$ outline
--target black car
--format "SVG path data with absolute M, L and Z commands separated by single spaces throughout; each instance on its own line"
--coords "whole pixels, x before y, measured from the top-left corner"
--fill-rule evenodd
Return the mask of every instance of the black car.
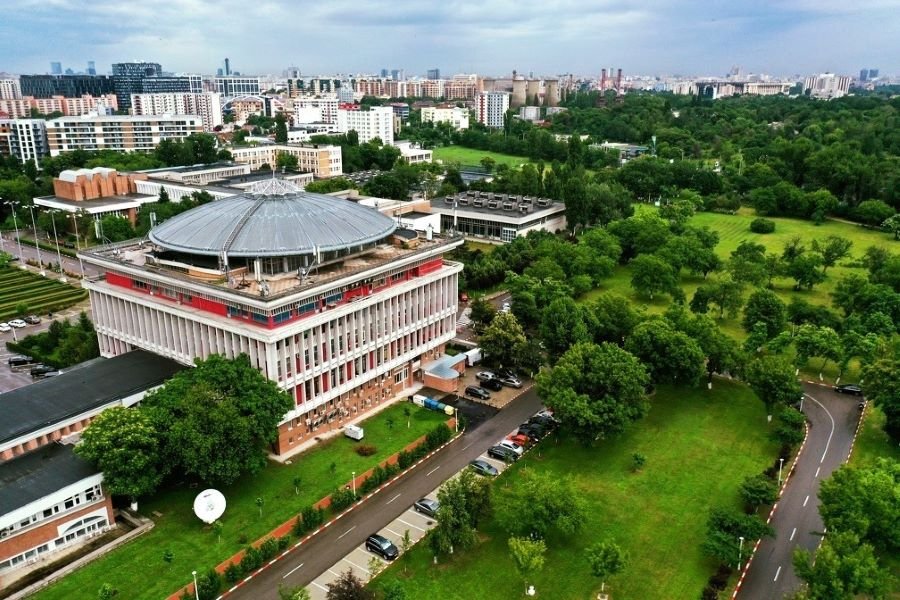
M 500 380 L 494 379 L 486 380 L 480 382 L 479 387 L 494 391 L 499 391 L 503 389 L 503 385 Z
M 485 390 L 480 387 L 472 386 L 467 386 L 465 389 L 465 395 L 474 397 L 483 400 L 488 400 L 491 396 L 489 392 Z
M 547 416 L 533 416 L 528 420 L 528 424 L 533 424 L 538 425 L 543 428 L 548 430 L 553 428 L 556 423 L 551 417 Z
M 9 366 L 13 367 L 29 365 L 33 364 L 35 362 L 33 358 L 29 356 L 23 355 L 16 355 L 9 357 L 8 362 Z
M 30 373 L 32 377 L 38 377 L 47 375 L 49 373 L 58 371 L 57 368 L 47 365 L 41 364 L 37 364 L 31 368 Z
M 34 325 L 41 323 L 41 319 L 39 316 L 35 315 L 31 315 L 24 317 L 24 319 L 23 319 L 27 324 Z
M 513 462 L 518 459 L 518 455 L 512 450 L 503 446 L 497 445 L 490 448 L 487 452 L 488 457 L 497 459 L 506 462 Z
M 493 465 L 481 459 L 477 459 L 470 462 L 469 465 L 476 473 L 486 476 L 496 476 L 500 473 Z
M 848 394 L 858 396 L 862 396 L 863 392 L 862 388 L 856 384 L 842 384 L 844 385 L 835 386 L 834 390 L 839 393 Z
M 532 442 L 537 442 L 543 437 L 543 433 L 533 426 L 525 424 L 518 428 L 517 432 L 528 437 Z
M 382 557 L 384 560 L 391 561 L 395 559 L 399 556 L 399 552 L 396 546 L 388 539 L 378 534 L 373 534 L 368 537 L 365 543 L 366 550 L 370 551 Z
M 414 503 L 413 507 L 415 511 L 433 518 L 435 517 L 439 507 L 439 502 L 428 498 L 423 498 Z
M 531 419 L 525 423 L 520 426 L 524 427 L 528 427 L 534 429 L 542 436 L 548 432 L 552 428 L 552 424 Z

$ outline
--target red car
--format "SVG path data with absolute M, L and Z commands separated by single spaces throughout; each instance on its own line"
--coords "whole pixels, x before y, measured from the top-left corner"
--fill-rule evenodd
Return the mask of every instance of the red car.
M 530 446 L 532 442 L 530 438 L 523 434 L 517 433 L 507 436 L 506 440 L 507 439 L 515 443 L 524 448 Z

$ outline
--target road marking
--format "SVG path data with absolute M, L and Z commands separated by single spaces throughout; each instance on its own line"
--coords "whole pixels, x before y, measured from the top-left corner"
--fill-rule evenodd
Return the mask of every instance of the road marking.
M 388 501 L 387 500 L 386 504 L 390 504 L 391 503 L 402 495 L 399 493 L 392 498 Z
M 349 529 L 338 537 L 339 540 L 348 534 L 357 527 L 355 525 Z
M 427 473 L 426 472 L 426 476 L 429 476 L 436 471 L 436 470 L 440 468 L 440 465 L 439 465 L 433 469 Z
M 402 538 L 403 537 L 402 534 L 399 533 L 389 528 L 385 528 L 386 530 L 392 534 Z
M 336 576 L 336 577 L 340 577 L 340 574 L 333 571 L 334 570 L 328 569 L 327 571 L 332 574 Z
M 396 519 L 404 524 L 423 532 L 426 532 L 427 530 L 417 526 L 404 520 L 400 518 Z
M 298 566 L 291 570 L 286 574 L 281 579 L 285 579 L 297 570 L 303 567 L 304 563 L 300 563 Z
M 358 568 L 364 571 L 365 573 L 370 574 L 370 572 L 368 569 L 361 567 L 362 566 L 356 564 L 345 557 L 342 560 L 353 566 Z
M 782 566 L 779 566 L 774 577 L 773 582 L 777 581 L 778 578 L 780 574 Z
M 464 451 L 466 450 L 473 445 L 474 442 L 470 442 L 469 444 L 462 448 L 462 451 Z
M 829 417 L 831 421 L 831 431 L 827 440 L 826 444 L 825 449 L 820 460 L 820 464 L 823 462 L 826 455 L 835 430 L 835 422 L 833 417 L 829 411 L 817 400 L 812 396 L 808 394 L 804 394 L 808 397 L 821 407 Z
M 820 471 L 820 467 L 818 467 L 816 472 L 814 476 L 814 478 L 818 478 Z
M 796 526 L 793 530 L 789 539 L 789 541 L 792 541 L 794 538 L 797 530 Z
M 809 499 L 809 495 L 807 495 L 804 501 L 802 506 L 804 507 L 806 506 Z
M 328 588 L 319 584 L 314 581 L 312 581 L 311 584 L 314 585 L 322 590 L 326 592 L 330 591 L 329 590 Z

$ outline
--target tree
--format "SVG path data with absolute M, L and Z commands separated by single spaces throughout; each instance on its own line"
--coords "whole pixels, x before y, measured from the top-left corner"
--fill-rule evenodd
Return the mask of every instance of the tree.
M 528 576 L 533 573 L 542 569 L 545 562 L 545 556 L 547 548 L 545 542 L 541 539 L 535 539 L 511 537 L 508 540 L 509 551 L 518 572 L 526 584 L 526 590 L 528 587 Z
M 302 478 L 299 476 L 295 476 L 292 481 L 295 493 L 295 495 L 299 495 L 300 488 L 302 483 Z
M 490 302 L 482 297 L 477 297 L 470 303 L 470 318 L 479 328 L 483 328 L 489 325 L 498 312 Z
M 311 600 L 310 592 L 303 586 L 294 586 L 286 587 L 279 583 L 278 592 L 280 600 Z
M 789 363 L 780 357 L 768 355 L 756 358 L 749 362 L 745 368 L 744 379 L 766 406 L 768 414 L 772 414 L 774 407 L 781 405 L 791 405 L 800 398 L 802 390 Z
M 796 573 L 807 585 L 808 600 L 830 600 L 838 598 L 853 598 L 863 596 L 873 598 L 884 598 L 890 586 L 890 574 L 879 563 L 872 546 L 862 542 L 853 532 L 830 532 L 816 552 L 814 561 L 810 552 L 800 549 L 794 551 L 793 562 Z
M 230 360 L 218 355 L 212 355 L 206 359 L 196 361 L 196 368 L 181 371 L 144 398 L 143 405 L 149 412 L 152 423 L 161 432 L 165 463 L 178 466 L 184 473 L 210 483 L 230 484 L 245 472 L 256 473 L 266 465 L 267 448 L 276 438 L 278 424 L 294 404 L 292 398 L 250 364 L 246 354 Z
M 135 237 L 135 232 L 129 220 L 123 217 L 111 215 L 103 218 L 99 221 L 100 226 L 101 242 L 117 242 L 127 240 Z
M 691 385 L 696 384 L 704 370 L 705 355 L 697 342 L 686 334 L 675 329 L 668 321 L 656 318 L 648 320 L 638 325 L 626 342 L 625 348 L 640 360 L 647 368 L 654 383 L 685 383 Z
M 866 366 L 863 371 L 863 376 L 866 383 L 866 394 L 886 414 L 885 431 L 895 440 L 900 441 L 900 360 L 896 359 L 882 358 Z
M 772 479 L 762 474 L 745 478 L 741 486 L 740 493 L 746 505 L 756 511 L 759 506 L 771 504 L 777 499 L 778 491 L 776 484 Z
M 284 170 L 295 171 L 298 169 L 299 161 L 297 156 L 286 152 L 279 152 L 276 157 L 276 168 Z
M 109 583 L 104 583 L 98 591 L 98 600 L 111 600 L 118 595 L 118 590 Z
M 516 318 L 511 312 L 497 314 L 481 336 L 480 343 L 486 355 L 493 361 L 504 367 L 516 368 L 520 362 L 521 354 L 521 348 L 526 344 L 527 340 L 523 330 Z
M 409 597 L 403 585 L 400 581 L 394 579 L 383 582 L 381 586 L 381 596 L 382 600 L 408 600 Z
M 767 339 L 773 338 L 784 329 L 786 322 L 786 307 L 773 291 L 765 289 L 759 289 L 750 295 L 744 308 L 743 326 L 746 331 L 750 332 L 756 323 L 763 323 L 766 328 Z
M 161 204 L 170 202 L 170 197 L 167 191 L 164 186 L 161 186 L 159 191 L 158 198 L 157 202 Z
M 702 285 L 696 291 L 691 303 L 691 310 L 698 313 L 705 313 L 708 304 L 714 304 L 719 310 L 718 319 L 722 319 L 726 313 L 733 318 L 743 305 L 743 291 L 744 287 L 742 283 L 727 276 L 723 279 Z
M 489 512 L 491 505 L 491 487 L 488 481 L 475 475 L 472 471 L 467 469 L 456 478 L 448 481 L 441 487 L 438 493 L 439 508 L 436 517 L 437 525 L 429 534 L 431 546 L 435 555 L 451 553 L 454 548 L 469 548 L 476 542 L 475 530 L 481 518 Z
M 587 515 L 586 506 L 579 491 L 571 478 L 552 475 L 533 470 L 523 470 L 519 475 L 520 479 L 506 497 L 498 516 L 501 526 L 512 535 L 545 538 L 552 532 L 568 536 L 573 534 L 580 529 Z
M 715 558 L 723 565 L 737 565 L 740 559 L 740 538 L 743 537 L 752 547 L 753 541 L 764 536 L 770 536 L 774 533 L 771 528 L 754 515 L 748 515 L 722 508 L 716 508 L 711 511 L 707 524 L 707 532 L 703 547 L 705 553 Z
M 480 159 L 480 164 L 488 174 L 492 173 L 496 164 L 495 160 L 489 156 L 485 156 Z
M 284 144 L 288 142 L 288 135 L 287 120 L 283 112 L 279 112 L 275 117 L 275 143 L 280 144 Z
M 895 214 L 895 210 L 890 206 L 879 200 L 866 200 L 858 205 L 854 212 L 856 218 L 864 223 L 875 226 L 882 223 L 887 219 L 891 218 Z
M 895 240 L 900 240 L 900 215 L 895 214 L 882 222 L 881 227 L 887 231 L 893 234 Z
M 88 460 L 104 473 L 104 485 L 112 494 L 129 496 L 133 501 L 137 498 L 154 492 L 165 474 L 165 466 L 161 459 L 160 437 L 149 415 L 141 408 L 112 407 L 99 414 L 82 434 L 82 442 L 75 447 L 76 454 Z
M 828 268 L 833 266 L 839 261 L 847 257 L 853 244 L 851 240 L 835 235 L 830 235 L 821 243 L 817 240 L 813 240 L 812 245 L 812 250 L 821 256 L 822 270 L 823 276 Z
M 568 350 L 552 369 L 540 373 L 537 377 L 537 387 L 539 394 L 554 411 L 564 427 L 570 431 L 583 443 L 588 444 L 597 439 L 623 431 L 627 424 L 644 416 L 648 409 L 645 393 L 649 378 L 646 368 L 633 355 L 618 347 L 608 343 L 599 344 L 579 343 Z
M 819 327 L 814 325 L 806 324 L 799 327 L 795 336 L 795 345 L 797 353 L 796 365 L 800 366 L 804 365 L 810 357 L 820 357 L 824 360 L 818 369 L 821 374 L 829 360 L 836 362 L 840 361 L 841 340 L 837 333 L 829 327 Z
M 600 295 L 591 306 L 594 317 L 593 321 L 594 329 L 594 339 L 597 343 L 608 342 L 621 345 L 641 319 L 641 315 L 634 309 L 631 302 L 623 296 L 607 292 Z
M 665 292 L 671 292 L 677 288 L 677 279 L 675 271 L 669 263 L 654 255 L 641 254 L 630 262 L 632 273 L 631 285 L 638 293 L 648 296 L 651 301 L 656 293 Z
M 591 341 L 593 328 L 590 323 L 592 316 L 589 309 L 579 304 L 572 298 L 565 297 L 553 300 L 542 312 L 540 324 L 540 335 L 546 349 L 552 360 L 556 359 L 575 343 Z
M 624 551 L 616 544 L 610 541 L 602 541 L 589 546 L 586 551 L 591 574 L 601 580 L 601 587 L 605 587 L 605 580 L 615 575 L 622 571 L 625 567 L 627 562 L 627 557 Z
M 728 264 L 728 268 L 734 280 L 743 283 L 749 283 L 755 285 L 760 285 L 767 281 L 768 276 L 766 262 L 766 246 L 745 240 L 738 245 L 736 250 L 732 251 Z
M 822 257 L 816 254 L 807 253 L 803 253 L 793 259 L 785 262 L 785 273 L 796 281 L 795 289 L 799 290 L 803 288 L 810 290 L 817 284 L 822 282 L 825 279 L 824 270 L 820 272 L 819 267 L 823 265 Z
M 375 596 L 374 592 L 366 588 L 363 582 L 353 574 L 352 569 L 348 569 L 341 573 L 337 579 L 328 585 L 328 590 L 326 594 L 326 600 L 375 600 Z

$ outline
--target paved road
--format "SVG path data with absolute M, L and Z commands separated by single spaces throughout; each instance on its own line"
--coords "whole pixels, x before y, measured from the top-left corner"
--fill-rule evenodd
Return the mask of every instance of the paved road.
M 822 538 L 823 525 L 818 509 L 818 497 L 819 483 L 842 465 L 848 456 L 859 417 L 858 403 L 860 398 L 835 393 L 832 389 L 812 384 L 804 384 L 805 397 L 803 408 L 811 424 L 807 443 L 770 524 L 775 529 L 776 537 L 763 539 L 749 568 L 738 596 L 741 600 L 767 600 L 778 599 L 799 587 L 800 581 L 793 571 L 792 554 L 797 547 L 815 552 Z
M 362 543 L 368 535 L 381 529 L 404 512 L 414 502 L 425 495 L 451 476 L 540 409 L 541 404 L 533 388 L 524 393 L 496 415 L 471 429 L 450 446 L 418 467 L 395 484 L 378 494 L 356 509 L 236 590 L 228 598 L 238 600 L 278 600 L 278 584 L 289 586 L 306 585 Z
M 33 245 L 29 245 L 23 237 L 21 247 L 21 256 L 19 250 L 19 245 L 17 244 L 14 232 L 4 232 L 0 237 L 4 251 L 14 256 L 18 256 L 23 262 L 29 259 L 34 260 L 38 260 L 38 251 Z M 73 273 L 80 273 L 81 267 L 78 260 L 61 254 L 62 262 L 64 269 Z M 58 256 L 55 250 L 53 252 L 42 249 L 40 251 L 41 258 L 44 263 L 51 263 L 55 264 L 58 260 Z M 98 275 L 101 271 L 85 263 L 84 268 L 85 274 L 90 277 Z M 52 275 L 49 271 L 47 275 Z

